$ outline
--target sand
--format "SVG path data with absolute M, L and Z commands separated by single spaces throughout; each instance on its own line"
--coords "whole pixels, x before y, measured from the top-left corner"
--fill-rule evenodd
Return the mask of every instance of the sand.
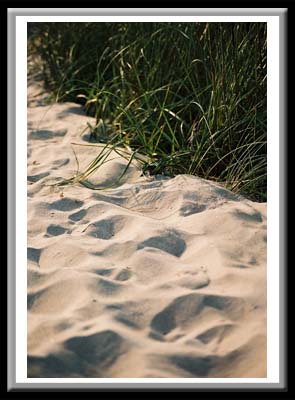
M 89 130 L 86 123 L 94 124 L 94 119 L 86 116 L 81 106 L 70 103 L 48 105 L 40 83 L 29 80 L 28 93 L 28 200 L 27 204 L 28 224 L 28 284 L 27 288 L 28 308 L 28 377 L 89 378 L 237 378 L 266 377 L 266 203 L 255 203 L 233 193 L 216 183 L 188 175 L 180 175 L 173 178 L 144 176 L 135 161 L 122 181 L 109 189 L 104 188 L 115 182 L 128 161 L 112 153 L 107 163 L 88 180 L 102 189 L 93 191 L 78 184 L 66 186 L 49 186 L 58 179 L 71 177 L 77 170 L 73 147 L 82 169 L 89 164 L 99 151 L 96 147 L 72 145 L 72 143 L 89 144 Z

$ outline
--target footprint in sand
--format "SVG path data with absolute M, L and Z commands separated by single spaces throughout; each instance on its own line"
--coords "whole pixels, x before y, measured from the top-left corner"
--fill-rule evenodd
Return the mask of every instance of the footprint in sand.
M 75 209 L 80 208 L 83 206 L 84 202 L 75 199 L 67 198 L 63 198 L 61 199 L 56 201 L 52 203 L 51 204 L 49 208 L 52 209 L 60 211 L 71 211 Z
M 46 236 L 57 236 L 61 235 L 65 233 L 67 229 L 59 225 L 55 225 L 51 224 L 47 227 L 46 234 Z
M 67 131 L 67 129 L 62 129 L 64 130 L 59 130 L 55 131 L 51 130 L 41 130 L 33 131 L 30 136 L 31 136 L 32 139 L 38 140 L 51 139 L 57 137 L 63 137 L 66 135 Z
M 72 222 L 73 221 L 77 222 L 81 220 L 86 216 L 87 212 L 87 211 L 83 209 L 81 210 L 70 215 L 69 214 L 69 218 Z
M 127 268 L 123 268 L 116 276 L 115 279 L 119 281 L 125 281 L 129 280 L 132 276 L 133 274 L 129 267 L 125 267 Z
M 195 293 L 183 296 L 180 296 L 175 299 L 159 313 L 155 315 L 151 322 L 151 329 L 163 335 L 166 335 L 176 328 L 179 328 L 197 325 L 200 320 L 202 314 L 208 310 L 214 311 L 215 315 L 221 317 L 226 317 L 230 320 L 234 321 L 236 319 L 240 318 L 245 310 L 245 305 L 243 300 L 236 297 L 212 295 Z
M 113 237 L 121 230 L 125 227 L 126 217 L 122 216 L 113 216 L 108 218 L 96 221 L 88 225 L 86 229 L 84 230 L 88 236 L 105 240 L 111 239 Z
M 170 231 L 164 232 L 156 236 L 151 237 L 148 239 L 138 244 L 138 249 L 142 249 L 146 247 L 150 247 L 158 249 L 170 254 L 175 255 L 173 256 L 180 257 L 186 249 L 186 242 L 177 231 L 172 230 Z

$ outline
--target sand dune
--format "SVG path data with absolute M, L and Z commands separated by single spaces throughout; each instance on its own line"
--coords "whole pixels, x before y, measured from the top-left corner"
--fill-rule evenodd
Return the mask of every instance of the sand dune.
M 72 176 L 77 168 L 73 150 L 73 145 L 81 168 L 87 166 L 97 154 L 97 147 L 79 146 L 70 143 L 88 144 L 89 135 L 87 123 L 94 124 L 94 120 L 84 115 L 80 106 L 70 103 L 46 105 L 46 98 L 40 87 L 30 81 L 28 96 L 28 377 L 143 377 L 148 378 L 187 377 L 266 377 L 266 205 L 253 202 L 232 193 L 216 183 L 188 175 L 180 175 L 170 179 L 160 176 L 149 178 L 143 176 L 138 165 L 133 163 L 123 180 L 112 188 L 94 191 L 78 185 L 71 185 L 63 187 L 48 185 L 58 179 Z M 110 161 L 89 178 L 89 182 L 104 187 L 114 183 L 128 162 L 115 153 L 109 156 Z

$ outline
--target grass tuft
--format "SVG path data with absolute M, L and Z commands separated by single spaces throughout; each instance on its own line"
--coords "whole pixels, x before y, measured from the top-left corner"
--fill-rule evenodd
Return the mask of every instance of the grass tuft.
M 130 159 L 140 153 L 144 155 L 143 170 L 152 174 L 165 174 L 171 176 L 183 173 L 196 175 L 224 183 L 227 188 L 257 201 L 266 201 L 266 148 L 266 46 L 267 42 L 266 23 L 164 23 L 154 22 L 138 23 L 52 23 L 28 23 L 29 51 L 38 54 L 43 61 L 43 72 L 47 86 L 53 90 L 58 101 L 73 101 L 83 105 L 88 114 L 96 118 L 97 123 L 91 137 L 95 140 L 95 128 L 100 131 L 106 127 L 104 133 L 107 137 L 109 132 L 108 148 L 120 150 L 124 145 L 131 149 Z M 96 162 L 79 176 L 80 183 L 104 162 L 101 154 Z

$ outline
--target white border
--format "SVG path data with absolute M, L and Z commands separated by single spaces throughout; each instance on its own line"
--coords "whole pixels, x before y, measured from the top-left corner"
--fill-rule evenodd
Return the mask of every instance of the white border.
M 249 22 L 247 21 L 267 22 L 269 18 L 274 18 L 269 16 L 223 16 L 180 16 L 182 17 L 174 16 L 27 16 L 21 18 L 25 18 L 27 22 L 97 22 L 167 22 L 237 22 Z
M 279 16 L 184 16 L 180 17 L 172 16 L 16 16 L 16 189 L 16 295 L 16 383 L 149 383 L 279 383 L 279 218 L 279 72 Z M 27 122 L 27 22 L 51 22 L 109 22 L 113 21 L 130 22 L 140 21 L 179 22 L 248 22 L 252 21 L 267 22 L 267 32 L 268 36 L 267 57 L 268 84 L 267 95 L 268 163 L 267 171 L 268 175 L 268 229 L 267 256 L 268 260 L 267 273 L 267 378 L 142 378 L 27 378 L 27 256 L 26 252 L 27 244 L 27 212 L 26 208 L 27 200 L 26 174 L 27 158 L 27 136 L 26 132 Z

